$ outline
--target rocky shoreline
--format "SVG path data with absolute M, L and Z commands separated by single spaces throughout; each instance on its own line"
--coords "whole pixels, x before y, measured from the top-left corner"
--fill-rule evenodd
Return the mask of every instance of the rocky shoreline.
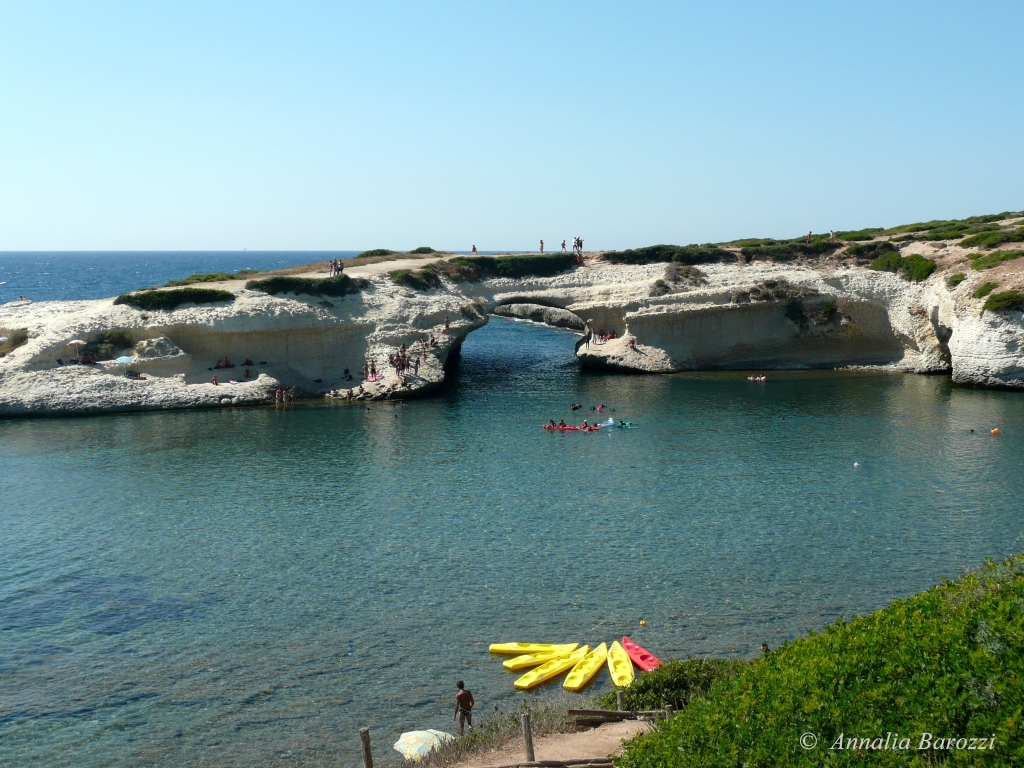
M 0 306 L 0 329 L 25 329 L 29 340 L 0 359 L 0 414 L 9 416 L 65 414 L 240 406 L 272 402 L 277 388 L 295 388 L 301 396 L 370 399 L 402 398 L 430 392 L 444 381 L 446 363 L 469 333 L 485 324 L 490 312 L 585 331 L 576 348 L 581 365 L 598 369 L 653 373 L 715 369 L 783 369 L 875 366 L 894 371 L 950 374 L 958 384 L 1024 389 L 1024 316 L 1020 310 L 990 311 L 972 294 L 984 279 L 1020 284 L 1013 261 L 949 287 L 945 278 L 967 262 L 962 249 L 948 243 L 912 243 L 904 252 L 918 252 L 936 260 L 940 269 L 921 282 L 847 263 L 718 263 L 682 272 L 663 263 L 636 265 L 611 264 L 591 255 L 578 268 L 550 277 L 498 278 L 460 284 L 442 278 L 440 287 L 417 291 L 395 284 L 379 264 L 361 271 L 360 290 L 338 297 L 262 293 L 235 279 L 211 285 L 234 300 L 149 311 L 107 300 L 19 304 Z M 124 367 L 105 362 L 88 366 L 66 364 L 75 354 L 72 340 L 89 341 L 114 330 L 127 332 L 132 341 L 130 369 L 141 378 L 125 378 Z M 399 377 L 386 361 L 403 345 L 421 362 L 417 374 Z M 361 366 L 370 359 L 384 375 L 379 381 L 361 383 Z M 214 367 L 225 358 L 234 361 L 228 370 Z

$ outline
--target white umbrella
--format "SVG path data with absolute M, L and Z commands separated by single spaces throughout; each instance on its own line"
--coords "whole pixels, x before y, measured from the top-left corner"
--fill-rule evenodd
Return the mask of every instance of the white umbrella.
M 439 730 L 429 729 L 422 731 L 415 731 L 403 733 L 399 739 L 394 745 L 394 749 L 400 752 L 407 760 L 418 761 L 424 757 L 437 747 L 444 743 L 456 739 L 453 735 Z
M 123 356 L 118 358 L 113 361 L 115 364 L 122 365 L 126 375 L 126 366 L 132 363 L 132 357 L 128 356 Z
M 77 339 L 68 342 L 68 346 L 73 346 L 78 347 L 86 344 L 87 342 Z M 79 354 L 77 348 L 75 354 Z

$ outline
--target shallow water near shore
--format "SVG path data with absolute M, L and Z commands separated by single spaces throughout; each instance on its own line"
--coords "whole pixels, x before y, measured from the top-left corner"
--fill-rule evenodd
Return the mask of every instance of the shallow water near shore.
M 945 378 L 843 371 L 774 373 L 762 384 L 733 373 L 662 376 L 596 375 L 577 369 L 571 333 L 494 318 L 467 339 L 453 383 L 436 398 L 364 408 L 311 402 L 291 407 L 0 422 L 0 764 L 55 766 L 314 766 L 358 763 L 358 727 L 371 726 L 378 762 L 398 762 L 391 745 L 402 731 L 431 727 L 450 730 L 454 682 L 463 677 L 483 713 L 523 699 L 486 645 L 500 640 L 597 643 L 629 635 L 663 658 L 702 655 L 753 656 L 762 641 L 774 646 L 843 616 L 874 610 L 992 558 L 1020 551 L 1024 520 L 1024 398 L 1018 393 L 957 388 Z M 546 419 L 595 420 L 589 406 L 604 402 L 638 429 L 555 435 L 539 429 Z M 610 689 L 603 673 L 591 693 Z

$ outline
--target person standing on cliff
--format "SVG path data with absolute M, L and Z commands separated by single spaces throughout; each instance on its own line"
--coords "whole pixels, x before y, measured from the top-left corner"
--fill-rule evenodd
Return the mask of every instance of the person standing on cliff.
M 471 711 L 475 703 L 474 699 L 471 692 L 465 688 L 464 682 L 460 680 L 457 684 L 458 691 L 455 702 L 455 712 L 453 716 L 453 721 L 458 719 L 460 727 L 460 737 L 464 732 L 464 725 L 468 724 L 470 732 L 473 732 L 473 726 L 471 721 L 472 715 Z
M 567 251 L 566 246 L 566 242 L 563 238 L 563 240 L 561 244 L 561 249 L 562 253 L 566 253 Z
M 544 243 L 543 239 L 541 239 L 539 245 L 540 253 L 543 254 L 544 250 Z
M 807 243 L 810 244 L 812 243 L 812 231 L 809 231 L 807 238 Z

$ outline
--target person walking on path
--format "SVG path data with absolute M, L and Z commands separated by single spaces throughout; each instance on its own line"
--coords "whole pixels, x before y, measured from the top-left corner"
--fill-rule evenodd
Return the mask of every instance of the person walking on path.
M 563 238 L 563 240 L 561 243 L 561 249 L 562 253 L 563 253 L 567 252 L 566 246 L 566 242 Z
M 465 688 L 464 682 L 460 680 L 457 684 L 458 691 L 455 702 L 455 712 L 453 716 L 453 721 L 458 719 L 460 728 L 460 736 L 464 734 L 464 725 L 468 725 L 470 732 L 473 732 L 473 726 L 471 721 L 472 715 L 471 711 L 475 703 L 471 692 Z
M 807 243 L 810 244 L 812 243 L 812 231 L 809 231 L 807 238 Z

